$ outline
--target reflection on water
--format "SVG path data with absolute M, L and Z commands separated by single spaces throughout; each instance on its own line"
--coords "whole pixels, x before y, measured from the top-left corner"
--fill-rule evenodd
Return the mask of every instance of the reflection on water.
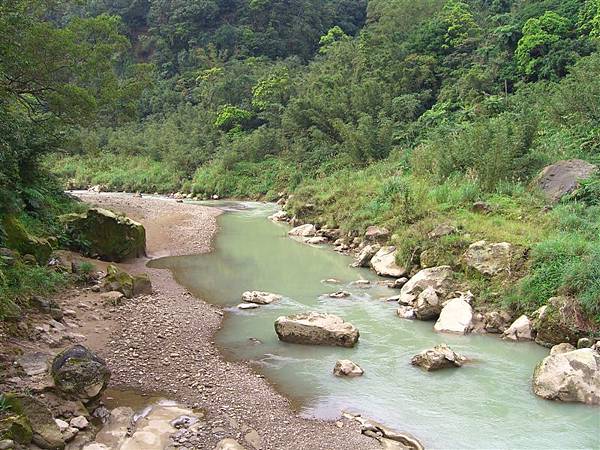
M 428 448 L 600 448 L 600 414 L 598 408 L 546 401 L 535 396 L 531 390 L 531 377 L 534 367 L 549 352 L 536 344 L 504 342 L 489 336 L 460 336 L 435 334 L 431 322 L 401 320 L 395 314 L 395 304 L 386 302 L 385 298 L 397 292 L 376 284 L 378 278 L 368 270 L 349 268 L 350 259 L 328 250 L 306 245 L 287 238 L 287 226 L 272 223 L 265 218 L 274 211 L 273 206 L 247 203 L 220 203 L 228 212 L 219 217 L 220 229 L 214 253 L 205 255 L 167 258 L 151 262 L 152 266 L 172 270 L 177 280 L 195 294 L 212 302 L 228 307 L 224 327 L 217 337 L 220 347 L 234 358 L 253 361 L 279 388 L 293 399 L 300 400 L 301 413 L 309 417 L 336 418 L 342 409 L 356 411 L 419 437 Z M 339 315 L 359 328 L 361 335 L 359 345 L 353 349 L 307 346 L 279 342 L 272 326 L 278 316 L 308 310 L 324 311 Z M 426 374 L 411 366 L 410 359 L 417 352 L 443 342 L 475 361 L 460 369 Z M 284 295 L 282 302 L 243 312 L 236 309 L 242 292 L 247 290 L 264 290 Z M 340 379 L 331 375 L 335 361 L 341 358 L 353 359 L 366 371 L 362 378 Z M 345 299 L 331 299 L 326 294 L 342 289 L 353 295 Z M 373 280 L 372 287 L 365 289 L 354 286 L 351 282 L 362 278 Z M 342 285 L 329 285 L 321 281 L 330 278 L 341 280 Z

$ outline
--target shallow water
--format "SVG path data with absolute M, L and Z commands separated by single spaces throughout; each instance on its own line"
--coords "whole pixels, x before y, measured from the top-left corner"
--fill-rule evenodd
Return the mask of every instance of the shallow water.
M 151 266 L 171 269 L 177 280 L 195 294 L 214 303 L 229 306 L 223 328 L 217 337 L 218 345 L 233 358 L 253 361 L 272 382 L 297 403 L 301 414 L 309 417 L 338 418 L 342 409 L 359 412 L 399 430 L 414 433 L 428 448 L 449 449 L 534 448 L 539 449 L 600 448 L 600 413 L 599 408 L 541 400 L 531 392 L 531 375 L 536 364 L 549 353 L 546 349 L 531 343 L 508 343 L 491 336 L 458 336 L 433 333 L 433 323 L 399 319 L 395 314 L 395 304 L 384 300 L 398 292 L 375 284 L 369 290 L 353 286 L 350 282 L 363 278 L 375 281 L 379 279 L 368 270 L 349 268 L 350 259 L 327 249 L 310 246 L 287 238 L 287 226 L 272 223 L 265 218 L 274 211 L 273 206 L 251 203 L 221 204 L 228 211 L 219 218 L 220 228 L 214 253 L 205 255 L 165 258 L 151 262 Z M 358 346 L 352 349 L 307 346 L 282 343 L 277 338 L 272 325 L 278 316 L 309 310 L 324 311 L 339 315 L 359 328 L 361 336 Z M 474 361 L 462 368 L 427 374 L 410 365 L 411 356 L 442 341 Z M 235 308 L 245 290 L 263 290 L 284 295 L 284 301 L 252 310 L 242 311 Z M 340 379 L 331 375 L 335 361 L 341 358 L 352 359 L 366 371 L 362 378 Z M 352 292 L 350 299 L 333 299 L 322 296 L 340 289 Z M 341 285 L 329 285 L 320 281 L 329 278 L 341 279 Z

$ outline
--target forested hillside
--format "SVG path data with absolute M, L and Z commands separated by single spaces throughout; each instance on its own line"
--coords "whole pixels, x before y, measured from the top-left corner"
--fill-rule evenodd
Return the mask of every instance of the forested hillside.
M 281 192 L 294 195 L 286 208 L 300 219 L 359 233 L 374 223 L 392 229 L 400 263 L 410 268 L 449 263 L 461 271 L 479 299 L 513 305 L 517 309 L 532 310 L 556 294 L 567 294 L 579 299 L 586 313 L 600 321 L 600 177 L 591 178 L 581 189 L 552 208 L 530 183 L 543 167 L 558 160 L 574 158 L 600 163 L 600 3 L 596 0 L 543 1 L 371 0 L 199 0 L 97 0 L 71 4 L 59 3 L 42 13 L 42 23 L 59 33 L 90 32 L 79 24 L 104 24 L 121 33 L 119 55 L 94 61 L 112 67 L 78 68 L 86 76 L 106 74 L 103 84 L 63 85 L 91 101 L 98 118 L 82 122 L 78 104 L 57 102 L 73 119 L 59 145 L 35 144 L 51 151 L 44 164 L 72 189 L 102 184 L 106 189 L 166 193 L 179 191 L 203 198 L 216 196 L 276 200 Z M 462 269 L 459 256 L 477 239 L 511 243 L 528 249 L 527 265 L 507 279 L 489 281 Z M 453 224 L 462 232 L 433 242 L 426 234 L 442 221 Z M 26 109 L 19 108 L 18 119 L 1 122 L 14 126 L 24 119 L 30 130 Z M 475 201 L 489 206 L 486 215 L 472 210 Z M 20 177 L 31 158 L 19 154 Z M 2 39 L 13 39 L 14 33 L 3 33 Z

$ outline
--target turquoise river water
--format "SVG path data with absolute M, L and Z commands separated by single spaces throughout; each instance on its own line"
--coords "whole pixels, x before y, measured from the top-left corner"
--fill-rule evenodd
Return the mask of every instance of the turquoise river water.
M 226 307 L 225 323 L 217 337 L 218 345 L 232 359 L 249 361 L 296 404 L 301 414 L 308 417 L 337 418 L 343 410 L 358 412 L 398 430 L 411 432 L 430 449 L 535 449 L 600 448 L 600 409 L 588 406 L 547 401 L 536 397 L 531 390 L 531 377 L 535 365 L 548 354 L 548 350 L 531 343 L 509 343 L 492 336 L 435 334 L 432 322 L 404 320 L 395 315 L 395 304 L 384 300 L 398 292 L 376 284 L 367 290 L 351 284 L 358 279 L 381 280 L 369 270 L 349 267 L 351 260 L 328 249 L 306 245 L 287 237 L 287 226 L 270 222 L 266 217 L 275 211 L 272 205 L 241 202 L 208 204 L 227 210 L 219 219 L 220 230 L 212 254 L 164 258 L 151 262 L 152 267 L 170 269 L 179 282 L 199 297 Z M 352 349 L 285 344 L 279 341 L 274 331 L 274 321 L 279 316 L 310 310 L 334 313 L 355 324 L 360 330 L 360 343 Z M 411 366 L 410 357 L 422 350 L 444 342 L 473 361 L 459 369 L 427 373 Z M 262 290 L 284 295 L 283 301 L 252 310 L 240 311 L 235 306 L 245 290 Z M 337 379 L 332 373 L 335 360 L 352 359 L 366 371 L 362 378 Z M 326 295 L 342 288 L 353 295 L 346 299 L 330 299 Z M 340 279 L 341 285 L 328 285 L 322 279 Z

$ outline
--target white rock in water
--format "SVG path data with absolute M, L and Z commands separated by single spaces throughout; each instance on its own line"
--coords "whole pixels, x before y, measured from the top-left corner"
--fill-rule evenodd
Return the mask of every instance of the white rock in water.
M 580 402 L 593 405 L 600 405 L 600 354 L 591 348 L 585 348 L 563 353 L 558 352 L 545 358 L 535 369 L 533 377 L 533 389 L 536 395 L 551 400 L 559 400 L 567 402 Z
M 338 292 L 331 293 L 328 295 L 330 298 L 334 298 L 339 299 L 349 297 L 351 294 L 349 292 L 343 291 L 336 291 Z
M 364 370 L 355 363 L 350 360 L 338 360 L 335 365 L 333 372 L 335 376 L 342 377 L 342 376 L 349 377 L 358 377 L 364 374 Z
M 290 219 L 289 218 L 288 214 L 284 211 L 282 210 L 268 217 L 269 220 L 276 222 L 286 222 Z
M 380 250 L 381 246 L 377 244 L 373 244 L 371 245 L 366 245 L 358 254 L 355 260 L 352 265 L 354 267 L 367 267 L 374 256 Z
M 511 325 L 503 334 L 503 338 L 505 339 L 517 341 L 520 340 L 533 340 L 532 324 L 530 320 L 526 315 L 522 315 L 517 319 Z
M 255 309 L 260 307 L 260 305 L 255 303 L 241 303 L 237 305 L 237 308 L 242 310 Z
M 328 240 L 326 237 L 320 236 L 315 236 L 305 240 L 305 241 L 307 244 L 316 245 L 320 245 L 324 244 L 328 242 Z
M 387 247 L 382 247 L 373 257 L 370 262 L 371 267 L 373 268 L 378 275 L 382 276 L 399 278 L 404 276 L 406 273 L 406 269 L 397 265 L 396 262 L 396 248 L 392 245 Z
M 281 296 L 276 294 L 258 291 L 247 291 L 242 294 L 242 299 L 244 303 L 253 303 L 261 305 L 268 304 L 281 300 Z
M 357 343 L 359 336 L 359 330 L 351 324 L 346 322 L 340 317 L 331 314 L 312 312 L 280 317 L 275 321 L 275 329 L 279 339 L 283 341 L 301 344 L 324 345 L 332 345 L 346 347 L 352 347 Z
M 470 330 L 472 325 L 473 313 L 471 305 L 462 297 L 458 297 L 451 300 L 443 307 L 439 318 L 434 327 L 435 331 L 452 333 L 467 334 Z
M 533 328 L 531 322 L 527 316 L 524 314 L 513 322 L 511 326 L 507 328 L 505 332 L 502 335 L 503 338 L 513 341 L 531 341 L 533 338 Z
M 414 308 L 410 306 L 400 305 L 397 310 L 397 315 L 402 318 L 407 319 L 415 319 L 416 315 Z
M 426 350 L 414 356 L 411 361 L 412 365 L 418 366 L 428 371 L 432 371 L 452 367 L 461 367 L 466 360 L 464 356 L 456 353 L 445 344 L 435 346 L 431 349 Z
M 295 227 L 287 233 L 289 236 L 304 237 L 313 237 L 316 235 L 317 231 L 316 227 L 312 224 L 306 224 Z

